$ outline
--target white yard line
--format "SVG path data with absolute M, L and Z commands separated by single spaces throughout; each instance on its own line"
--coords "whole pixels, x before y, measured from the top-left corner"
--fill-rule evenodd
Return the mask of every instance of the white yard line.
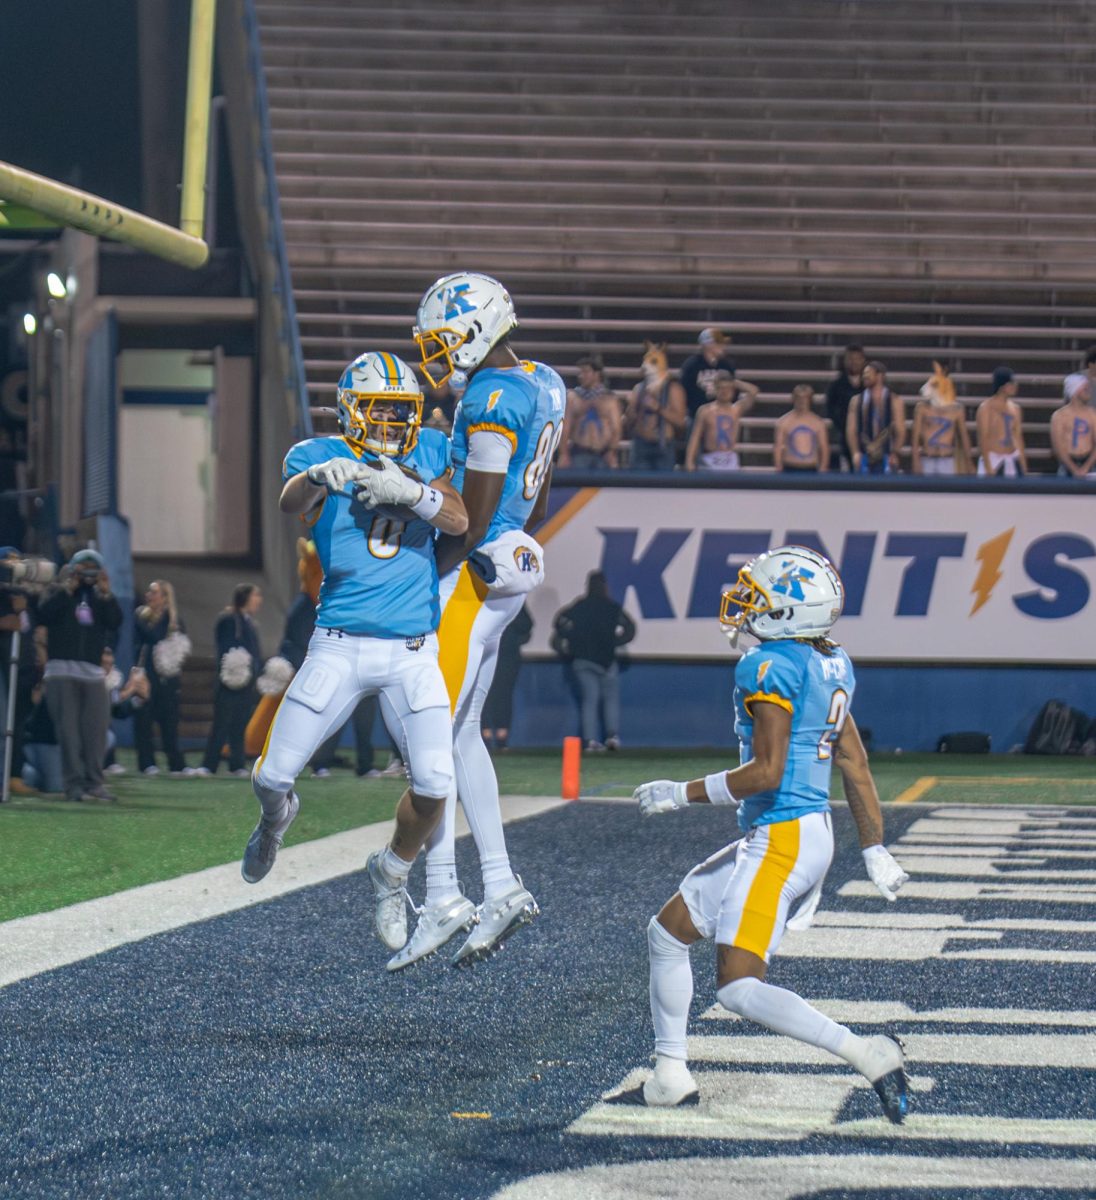
M 259 884 L 249 885 L 242 880 L 238 861 L 47 912 L 0 923 L 0 987 L 162 933 L 271 900 L 294 891 L 362 870 L 369 853 L 384 846 L 391 835 L 392 821 L 385 821 L 283 849 L 271 874 Z M 505 824 L 541 814 L 566 803 L 558 798 L 510 796 L 501 798 Z M 467 832 L 467 825 L 458 809 L 457 836 Z

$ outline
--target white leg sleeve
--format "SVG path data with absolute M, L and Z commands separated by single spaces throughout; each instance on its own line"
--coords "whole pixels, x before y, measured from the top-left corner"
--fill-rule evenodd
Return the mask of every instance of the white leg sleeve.
M 483 740 L 480 721 L 483 706 L 494 675 L 498 645 L 497 638 L 485 651 L 474 687 L 454 717 L 454 763 L 458 794 L 479 853 L 485 900 L 502 894 L 517 883 L 508 857 L 500 809 L 498 785 L 490 755 Z
M 457 799 L 455 782 L 447 796 L 442 817 L 435 829 L 426 842 L 426 905 L 436 904 L 460 892 L 455 863 L 455 822 Z
M 850 1031 L 824 1015 L 793 992 L 771 985 L 752 977 L 734 980 L 717 991 L 717 998 L 724 1007 L 781 1034 L 792 1037 L 836 1054 Z
M 657 917 L 652 917 L 647 928 L 650 969 L 650 1001 L 655 1037 L 656 1052 L 660 1055 L 683 1061 L 687 1060 L 687 1021 L 693 993 L 693 977 L 688 946 L 669 933 L 658 921 Z

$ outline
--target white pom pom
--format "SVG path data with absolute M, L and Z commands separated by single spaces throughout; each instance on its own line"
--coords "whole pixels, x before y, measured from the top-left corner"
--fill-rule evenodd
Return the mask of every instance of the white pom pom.
M 184 633 L 174 632 L 155 644 L 152 651 L 153 665 L 158 676 L 162 679 L 177 677 L 181 672 L 184 664 L 192 649 L 192 643 Z
M 257 688 L 261 695 L 278 695 L 284 692 L 296 671 L 288 660 L 280 656 L 273 656 L 266 661 L 262 672 L 257 681 Z
M 251 682 L 252 674 L 252 661 L 250 653 L 243 647 L 234 647 L 225 653 L 221 660 L 219 674 L 221 682 L 231 690 L 242 690 Z
M 123 683 L 123 678 L 120 670 L 116 667 L 112 667 L 110 671 L 106 673 L 104 681 L 106 688 L 109 693 L 113 693 L 115 690 L 120 689 Z

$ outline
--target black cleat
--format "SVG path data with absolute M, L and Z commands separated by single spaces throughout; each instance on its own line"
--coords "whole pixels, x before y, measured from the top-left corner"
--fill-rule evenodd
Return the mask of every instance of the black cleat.
M 904 1058 L 902 1042 L 896 1037 L 887 1033 L 885 1036 L 891 1040 L 898 1049 L 899 1065 L 871 1082 L 880 1099 L 886 1116 L 893 1124 L 902 1124 L 908 1113 L 909 1105 L 908 1079 L 904 1067 Z

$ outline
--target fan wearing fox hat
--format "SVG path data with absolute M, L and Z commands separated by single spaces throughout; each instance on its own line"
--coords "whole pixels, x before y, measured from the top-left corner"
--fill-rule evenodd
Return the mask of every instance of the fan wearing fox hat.
M 957 401 L 954 384 L 945 366 L 934 360 L 933 375 L 921 386 L 919 399 L 914 411 L 911 448 L 913 473 L 921 475 L 941 475 L 968 474 L 973 470 L 970 440 L 966 426 L 964 406 Z

